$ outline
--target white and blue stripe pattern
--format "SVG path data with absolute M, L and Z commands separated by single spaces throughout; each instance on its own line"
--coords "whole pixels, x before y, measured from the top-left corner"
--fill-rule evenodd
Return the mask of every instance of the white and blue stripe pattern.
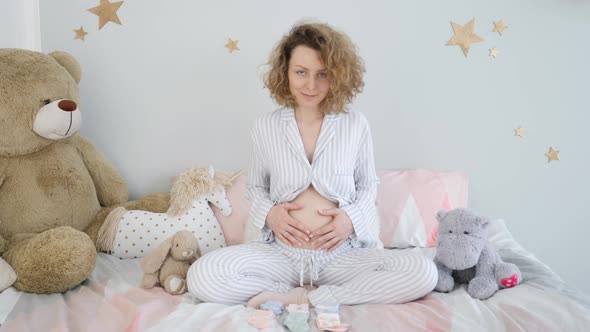
M 252 297 L 264 291 L 283 293 L 301 285 L 301 272 L 304 272 L 304 283 L 313 283 L 320 287 L 308 293 L 308 297 L 312 304 L 325 303 L 337 303 L 345 305 L 366 304 L 370 303 L 389 304 L 403 303 L 423 297 L 433 290 L 438 280 L 438 271 L 432 259 L 405 251 L 361 248 L 351 248 L 348 243 L 331 252 L 308 249 L 293 248 L 276 241 L 269 244 L 260 242 L 251 242 L 247 244 L 227 247 L 213 251 L 201 257 L 190 267 L 187 277 L 187 285 L 189 292 L 201 301 L 234 305 L 247 303 Z M 309 260 L 315 263 L 307 267 L 312 273 L 301 269 Z
M 272 232 L 265 225 L 266 216 L 272 206 L 293 200 L 311 184 L 322 196 L 338 204 L 339 208 L 345 211 L 352 221 L 354 229 L 352 237 L 354 247 L 383 248 L 379 236 L 379 223 L 375 204 L 377 191 L 378 179 L 375 169 L 371 134 L 368 122 L 363 114 L 352 111 L 345 113 L 325 115 L 311 163 L 308 161 L 296 122 L 293 109 L 284 108 L 265 115 L 257 121 L 252 131 L 252 151 L 250 164 L 247 196 L 251 203 L 250 220 L 254 227 L 262 231 L 261 239 L 267 243 L 273 240 Z
M 250 222 L 258 229 L 262 230 L 261 241 L 219 249 L 201 257 L 190 267 L 187 277 L 188 291 L 201 301 L 228 304 L 242 304 L 263 291 L 285 292 L 304 283 L 315 283 L 319 288 L 309 292 L 308 297 L 312 304 L 327 302 L 345 304 L 382 303 L 402 303 L 422 297 L 434 289 L 438 279 L 437 269 L 431 259 L 409 253 L 383 250 L 378 236 L 378 223 L 375 203 L 378 180 L 375 170 L 371 134 L 366 118 L 357 112 L 325 116 L 311 164 L 308 162 L 292 109 L 282 109 L 262 117 L 256 124 L 252 133 L 253 147 L 249 176 L 248 197 L 251 201 Z M 337 203 L 351 218 L 354 228 L 353 238 L 332 252 L 309 249 L 294 248 L 274 240 L 273 234 L 265 224 L 266 215 L 273 205 L 292 201 L 311 184 L 323 196 Z

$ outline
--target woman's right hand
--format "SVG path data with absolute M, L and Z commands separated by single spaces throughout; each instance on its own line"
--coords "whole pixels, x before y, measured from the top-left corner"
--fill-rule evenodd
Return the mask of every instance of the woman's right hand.
M 266 219 L 267 223 L 278 239 L 293 247 L 300 246 L 305 242 L 309 241 L 308 235 L 311 233 L 304 224 L 290 215 L 288 211 L 302 209 L 303 206 L 291 203 L 283 203 L 274 206 L 270 209 Z

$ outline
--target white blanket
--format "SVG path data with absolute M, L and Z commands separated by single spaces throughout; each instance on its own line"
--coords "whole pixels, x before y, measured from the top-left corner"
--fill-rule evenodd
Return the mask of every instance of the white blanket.
M 99 254 L 96 268 L 89 279 L 78 287 L 63 294 L 39 295 L 17 292 L 11 287 L 0 294 L 0 331 L 241 331 L 258 331 L 246 322 L 253 310 L 240 305 L 231 306 L 207 303 L 198 303 L 188 294 L 181 296 L 171 296 L 159 289 L 145 290 L 140 288 L 141 270 L 137 259 L 123 260 L 104 254 Z M 467 293 L 464 284 L 446 295 L 434 292 L 417 301 L 401 305 L 375 305 L 341 306 L 340 314 L 342 322 L 352 325 L 349 331 L 581 331 L 590 331 L 590 299 L 569 290 L 560 278 L 545 265 L 524 249 L 515 241 L 507 230 L 504 221 L 493 222 L 489 232 L 490 240 L 499 251 L 504 260 L 518 265 L 523 273 L 524 283 L 514 288 L 501 290 L 488 300 L 482 301 L 472 299 Z M 274 327 L 264 331 L 288 331 L 281 325 L 284 315 L 276 319 Z M 416 249 L 409 249 L 433 257 L 435 253 L 434 249 Z M 316 331 L 313 311 L 310 319 L 311 331 Z

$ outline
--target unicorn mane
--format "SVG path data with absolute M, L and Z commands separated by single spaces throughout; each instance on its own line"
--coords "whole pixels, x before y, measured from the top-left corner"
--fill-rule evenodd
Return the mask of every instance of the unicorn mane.
M 210 175 L 210 171 L 208 167 L 192 167 L 176 176 L 172 185 L 170 201 L 170 207 L 167 212 L 171 216 L 177 216 L 185 212 L 192 207 L 192 201 L 197 198 L 206 194 L 213 190 L 218 186 L 222 186 L 226 190 L 230 188 L 234 180 L 238 178 L 244 172 L 243 170 L 233 174 L 220 171 L 215 171 L 213 178 Z

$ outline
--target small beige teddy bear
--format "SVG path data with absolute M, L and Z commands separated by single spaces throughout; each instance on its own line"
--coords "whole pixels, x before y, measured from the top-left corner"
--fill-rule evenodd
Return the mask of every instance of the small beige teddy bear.
M 196 237 L 189 231 L 184 230 L 176 233 L 171 237 L 162 242 L 157 248 L 143 258 L 140 264 L 144 273 L 142 283 L 142 287 L 147 288 L 151 288 L 159 284 L 170 294 L 175 295 L 183 294 L 187 291 L 186 278 L 187 272 L 190 266 L 200 255 Z

